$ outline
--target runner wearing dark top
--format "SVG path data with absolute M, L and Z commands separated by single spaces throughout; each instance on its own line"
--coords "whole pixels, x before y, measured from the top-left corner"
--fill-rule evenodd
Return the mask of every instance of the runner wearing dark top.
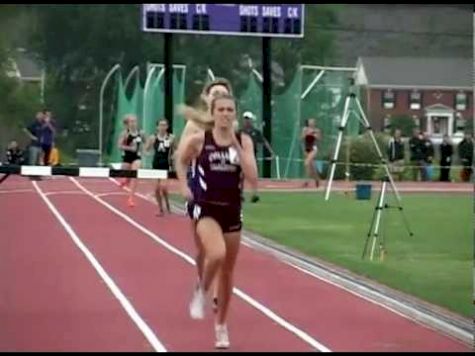
M 203 274 L 196 287 L 190 306 L 190 313 L 193 318 L 200 319 L 204 318 L 204 311 L 206 295 L 217 272 L 220 268 L 219 281 L 219 300 L 215 326 L 216 348 L 228 348 L 230 344 L 226 325 L 227 315 L 233 287 L 233 272 L 239 249 L 242 225 L 241 204 L 241 171 L 251 184 L 257 184 L 257 171 L 252 140 L 247 134 L 236 134 L 232 124 L 236 119 L 236 106 L 234 98 L 228 95 L 213 99 L 210 109 L 215 123 L 212 130 L 195 134 L 187 138 L 177 158 L 176 167 L 182 193 L 187 200 L 194 200 L 192 215 L 197 222 L 196 229 L 204 254 Z M 192 160 L 196 160 L 197 184 L 195 191 L 191 192 L 186 179 L 187 168 Z
M 145 149 L 148 151 L 153 148 L 154 154 L 152 167 L 154 169 L 167 171 L 170 174 L 171 158 L 173 153 L 174 143 L 175 143 L 173 135 L 168 133 L 169 124 L 167 120 L 163 119 L 157 123 L 156 133 L 154 135 L 150 136 Z M 168 213 L 172 212 L 171 211 L 168 196 L 168 192 L 167 179 L 158 179 L 155 191 L 155 195 L 159 209 L 158 216 L 163 216 L 164 212 L 162 202 L 162 197 L 165 201 Z
M 185 127 L 181 135 L 176 154 L 179 155 L 183 143 L 189 137 L 194 134 L 213 127 L 214 123 L 213 118 L 209 111 L 212 99 L 222 95 L 232 95 L 232 87 L 230 82 L 224 78 L 217 78 L 206 85 L 205 85 L 200 96 L 200 104 L 201 109 L 197 110 L 189 107 L 184 108 L 182 113 L 187 120 Z M 198 277 L 200 280 L 202 278 L 203 264 L 203 257 L 202 246 L 196 232 L 196 221 L 191 218 L 191 226 L 195 239 L 195 243 L 198 252 L 196 258 Z M 187 172 L 187 178 L 190 189 L 193 193 L 197 183 L 196 176 L 197 178 L 194 159 L 189 166 Z M 216 312 L 217 308 L 217 283 L 214 283 L 213 290 L 215 290 L 213 301 L 213 307 Z M 186 201 L 186 209 L 189 216 L 192 217 L 193 201 Z M 257 185 L 254 190 L 256 197 Z
M 304 165 L 308 176 L 314 180 L 317 188 L 319 187 L 319 181 L 320 179 L 314 164 L 315 158 L 318 150 L 317 143 L 320 138 L 320 130 L 315 127 L 315 119 L 308 119 L 304 128 L 303 128 L 301 137 L 303 141 L 305 159 L 304 160 Z M 303 186 L 307 186 L 309 182 L 305 182 Z
M 122 158 L 122 169 L 138 170 L 141 165 L 141 161 L 143 146 L 145 139 L 144 134 L 138 130 L 137 119 L 135 115 L 127 115 L 124 120 L 124 124 L 126 128 L 119 137 L 118 144 L 119 148 L 123 151 Z M 129 197 L 127 202 L 129 207 L 135 207 L 134 197 L 137 186 L 137 180 L 135 179 L 126 178 L 125 181 L 120 184 L 123 187 L 131 183 L 131 188 L 129 193 Z

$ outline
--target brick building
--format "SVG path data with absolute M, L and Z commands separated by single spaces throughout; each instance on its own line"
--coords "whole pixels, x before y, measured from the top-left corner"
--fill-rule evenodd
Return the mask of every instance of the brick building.
M 473 119 L 473 60 L 469 58 L 423 58 L 401 57 L 392 58 L 384 57 L 360 57 L 357 62 L 355 77 L 355 84 L 360 88 L 361 102 L 371 123 L 375 130 L 384 130 L 389 124 L 391 117 L 410 116 L 422 131 L 428 132 L 435 144 L 439 143 L 444 134 L 448 134 L 452 139 L 454 143 L 458 143 L 462 138 L 467 122 Z

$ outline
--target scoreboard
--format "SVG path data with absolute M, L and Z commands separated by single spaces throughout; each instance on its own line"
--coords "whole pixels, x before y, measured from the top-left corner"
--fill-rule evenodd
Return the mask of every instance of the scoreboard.
M 292 38 L 302 38 L 304 34 L 304 4 L 299 4 L 142 4 L 142 30 L 146 32 L 160 32 L 229 35 Z

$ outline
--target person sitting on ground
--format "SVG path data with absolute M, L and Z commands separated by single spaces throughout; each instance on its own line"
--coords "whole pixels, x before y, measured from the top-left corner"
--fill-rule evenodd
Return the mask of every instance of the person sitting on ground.
M 17 141 L 13 140 L 9 143 L 6 153 L 7 164 L 17 165 L 21 165 L 23 163 L 24 159 L 24 155 L 23 150 L 20 149 L 18 145 Z
M 6 153 L 6 163 L 12 165 L 19 165 L 23 164 L 24 160 L 24 157 L 23 150 L 20 149 L 16 141 L 12 140 L 8 145 Z M 4 182 L 10 175 L 10 173 L 7 173 L 0 178 L 0 184 Z

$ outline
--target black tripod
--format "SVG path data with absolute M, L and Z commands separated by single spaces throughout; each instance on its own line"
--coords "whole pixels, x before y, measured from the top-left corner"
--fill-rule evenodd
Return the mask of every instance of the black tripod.
M 374 134 L 373 130 L 360 102 L 354 93 L 350 93 L 346 98 L 341 122 L 335 150 L 331 163 L 330 173 L 326 189 L 325 200 L 329 200 L 330 193 L 336 168 L 336 166 L 342 141 L 344 131 L 350 117 L 350 113 L 355 113 L 361 124 L 363 124 L 368 131 L 371 139 L 378 155 L 385 170 L 385 173 L 394 193 L 400 202 L 401 198 L 391 175 L 387 160 L 385 159 Z M 356 107 L 357 112 L 349 109 Z
M 382 185 L 377 204 L 375 208 L 362 255 L 363 260 L 367 254 L 370 241 L 371 241 L 371 245 L 370 260 L 373 260 L 375 250 L 377 245 L 379 249 L 379 256 L 382 261 L 386 252 L 385 246 L 384 235 L 379 233 L 380 227 L 382 224 L 381 220 L 383 209 L 389 209 L 394 208 L 400 211 L 406 228 L 410 236 L 414 235 L 411 230 L 407 219 L 405 215 L 398 195 L 396 193 L 397 205 L 393 206 L 385 203 L 385 199 L 387 187 L 390 182 L 390 178 L 386 175 L 382 180 Z

